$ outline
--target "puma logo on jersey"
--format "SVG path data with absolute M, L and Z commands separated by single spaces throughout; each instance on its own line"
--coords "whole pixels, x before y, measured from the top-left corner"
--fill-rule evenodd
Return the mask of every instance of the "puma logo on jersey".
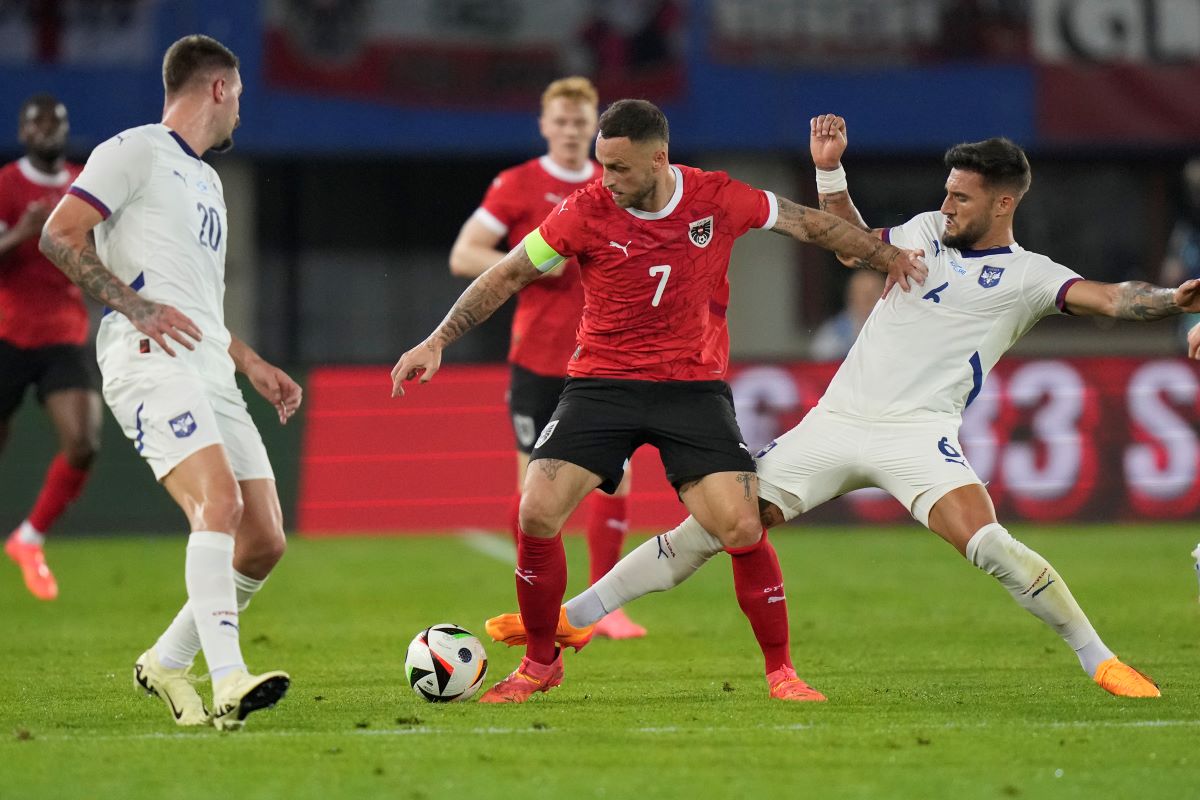
M 568 210 L 567 202 L 568 201 L 564 200 L 557 213 L 561 215 L 561 214 Z
M 624 246 L 614 241 L 609 241 L 609 246 L 611 246 L 621 250 L 624 254 L 627 259 L 629 255 L 628 249 L 632 242 L 630 239 Z
M 180 179 L 186 187 L 187 185 L 187 180 L 185 176 L 177 170 L 172 170 L 173 175 L 174 175 Z

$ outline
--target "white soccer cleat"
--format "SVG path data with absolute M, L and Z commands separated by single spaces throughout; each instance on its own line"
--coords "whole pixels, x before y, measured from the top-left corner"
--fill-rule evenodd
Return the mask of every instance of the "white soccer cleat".
M 209 714 L 194 685 L 200 679 L 190 674 L 191 667 L 172 669 L 163 666 L 152 648 L 144 652 L 135 662 L 134 673 L 135 688 L 148 694 L 159 697 L 170 709 L 178 726 L 203 726 L 209 723 Z
M 273 707 L 286 693 L 290 685 L 290 678 L 286 672 L 272 671 L 257 675 L 252 675 L 239 668 L 214 685 L 212 724 L 220 730 L 239 730 L 243 727 L 245 718 L 254 711 Z

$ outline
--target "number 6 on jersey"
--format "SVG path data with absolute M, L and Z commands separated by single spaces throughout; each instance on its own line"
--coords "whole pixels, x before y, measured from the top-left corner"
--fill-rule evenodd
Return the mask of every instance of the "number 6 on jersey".
M 661 278 L 651 303 L 652 307 L 658 307 L 659 305 L 671 272 L 671 265 L 658 265 L 649 268 L 649 275 L 653 277 L 661 274 Z

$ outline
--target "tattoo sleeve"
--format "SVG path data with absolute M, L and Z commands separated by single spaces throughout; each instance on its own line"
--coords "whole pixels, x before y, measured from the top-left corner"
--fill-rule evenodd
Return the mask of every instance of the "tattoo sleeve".
M 900 250 L 867 232 L 867 230 L 827 212 L 806 207 L 781 197 L 778 200 L 778 219 L 773 230 L 801 241 L 816 244 L 837 254 L 842 257 L 858 261 L 862 265 L 885 273 L 890 264 L 902 255 Z
M 1182 310 L 1174 303 L 1174 290 L 1155 286 L 1141 281 L 1127 281 L 1116 285 L 1116 293 L 1114 307 L 1114 316 L 1119 319 L 1138 321 L 1152 321 L 1179 314 Z
M 89 231 L 83 241 L 69 241 L 66 237 L 54 235 L 47 227 L 42 233 L 39 243 L 39 250 L 90 297 L 135 321 L 153 311 L 153 304 L 147 302 L 125 283 L 118 278 L 101 262 L 95 247 L 93 234 Z
M 541 276 L 522 247 L 518 247 L 506 257 L 475 279 L 457 300 L 431 337 L 439 340 L 444 348 L 488 318 L 513 295 L 529 283 Z
M 850 197 L 848 190 L 832 193 L 819 195 L 819 209 L 838 217 L 863 230 L 871 230 L 863 219 Z

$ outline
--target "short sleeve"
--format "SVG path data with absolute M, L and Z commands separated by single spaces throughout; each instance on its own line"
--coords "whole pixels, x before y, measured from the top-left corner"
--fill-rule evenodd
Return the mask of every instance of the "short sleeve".
M 911 249 L 924 249 L 928 251 L 928 243 L 940 235 L 937 225 L 941 217 L 940 212 L 927 212 L 916 216 L 899 226 L 883 229 L 882 238 L 886 242 L 900 248 Z
M 153 155 L 153 146 L 145 136 L 134 133 L 125 133 L 108 140 L 94 149 L 82 171 L 69 189 L 69 193 L 89 203 L 106 219 L 135 198 L 151 174 Z
M 8 182 L 9 170 L 0 171 L 0 235 L 4 234 L 17 222 L 17 218 L 14 214 L 15 205 L 12 201 L 14 194 L 10 189 Z
M 1070 286 L 1083 278 L 1074 271 L 1062 265 L 1043 257 L 1034 262 L 1026 272 L 1022 293 L 1026 303 L 1038 319 L 1054 313 L 1068 313 L 1065 308 L 1065 295 Z
M 554 208 L 543 221 L 537 230 L 545 242 L 555 253 L 564 258 L 579 255 L 586 245 L 584 215 L 579 207 L 584 200 L 584 190 L 579 190 Z
M 517 183 L 507 171 L 497 176 L 492 182 L 473 218 L 477 219 L 497 235 L 504 236 L 518 221 L 521 211 L 518 198 L 514 197 L 517 188 Z
M 778 209 L 777 198 L 772 192 L 756 188 L 730 177 L 722 192 L 723 206 L 729 215 L 734 228 L 739 234 L 754 228 L 772 229 L 778 220 Z

